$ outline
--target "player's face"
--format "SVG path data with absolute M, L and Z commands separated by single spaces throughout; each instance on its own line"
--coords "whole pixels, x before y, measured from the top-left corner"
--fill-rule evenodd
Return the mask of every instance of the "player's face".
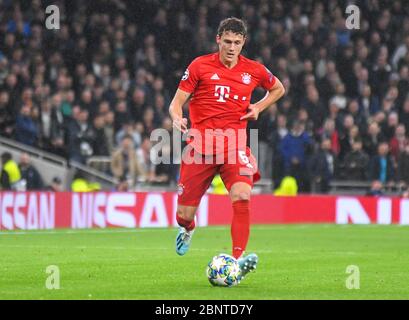
M 245 37 L 243 35 L 234 33 L 230 31 L 225 31 L 221 36 L 217 36 L 216 40 L 219 47 L 219 51 L 222 61 L 228 63 L 232 63 L 236 62 L 244 45 L 245 41 Z

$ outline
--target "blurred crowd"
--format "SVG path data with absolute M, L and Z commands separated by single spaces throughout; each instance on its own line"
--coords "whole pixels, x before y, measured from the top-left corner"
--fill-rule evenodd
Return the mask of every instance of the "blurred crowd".
M 264 63 L 286 86 L 286 96 L 261 115 L 258 121 L 250 123 L 249 128 L 259 128 L 259 163 L 262 177 L 273 180 L 276 186 L 286 176 L 295 177 L 300 192 L 327 192 L 333 179 L 372 181 L 374 186 L 409 185 L 409 2 L 368 0 L 356 1 L 270 0 L 247 1 L 153 0 L 130 1 L 120 0 L 20 1 L 2 0 L 0 4 L 0 134 L 84 164 L 90 156 L 106 156 L 112 158 L 110 173 L 121 181 L 167 183 L 178 180 L 178 167 L 174 165 L 153 165 L 149 155 L 151 144 L 149 137 L 153 129 L 161 127 L 171 132 L 172 126 L 167 109 L 185 68 L 196 56 L 216 51 L 215 37 L 217 26 L 224 17 L 235 16 L 245 19 L 248 24 L 249 34 L 243 54 Z M 59 30 L 48 30 L 45 26 L 45 7 L 50 4 L 58 5 L 62 21 Z M 354 3 L 360 7 L 360 29 L 348 30 L 345 24 L 345 6 Z M 258 90 L 252 96 L 253 101 L 260 99 L 264 93 Z

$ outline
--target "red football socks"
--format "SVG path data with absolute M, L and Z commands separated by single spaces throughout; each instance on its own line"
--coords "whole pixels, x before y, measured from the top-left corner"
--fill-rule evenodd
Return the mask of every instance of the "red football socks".
M 233 202 L 233 218 L 231 228 L 231 233 L 233 245 L 233 254 L 234 258 L 238 259 L 242 254 L 245 250 L 249 238 L 250 230 L 250 219 L 249 204 L 249 200 L 240 200 Z
M 188 231 L 190 231 L 194 229 L 195 227 L 195 222 L 194 220 L 190 221 L 188 221 L 180 217 L 178 216 L 180 215 L 176 215 L 176 220 L 179 225 L 179 226 L 183 227 Z

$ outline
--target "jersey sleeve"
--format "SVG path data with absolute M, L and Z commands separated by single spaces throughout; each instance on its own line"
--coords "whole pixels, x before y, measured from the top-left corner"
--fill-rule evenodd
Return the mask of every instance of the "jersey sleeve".
M 263 65 L 260 64 L 260 79 L 259 86 L 263 87 L 264 89 L 268 91 L 269 90 L 274 86 L 276 81 L 276 77 L 272 74 L 272 72 Z
M 200 78 L 200 69 L 199 71 L 200 62 L 196 59 L 192 61 L 192 62 L 187 68 L 184 73 L 179 84 L 178 88 L 186 92 L 191 93 L 195 90 Z

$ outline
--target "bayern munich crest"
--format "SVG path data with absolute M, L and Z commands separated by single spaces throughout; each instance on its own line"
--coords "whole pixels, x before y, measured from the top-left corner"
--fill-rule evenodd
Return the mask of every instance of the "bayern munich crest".
M 242 82 L 245 84 L 250 84 L 251 80 L 251 75 L 247 73 L 244 73 L 240 76 L 242 76 Z
M 184 189 L 184 185 L 183 184 L 179 184 L 177 188 L 177 192 L 179 196 L 183 194 Z

